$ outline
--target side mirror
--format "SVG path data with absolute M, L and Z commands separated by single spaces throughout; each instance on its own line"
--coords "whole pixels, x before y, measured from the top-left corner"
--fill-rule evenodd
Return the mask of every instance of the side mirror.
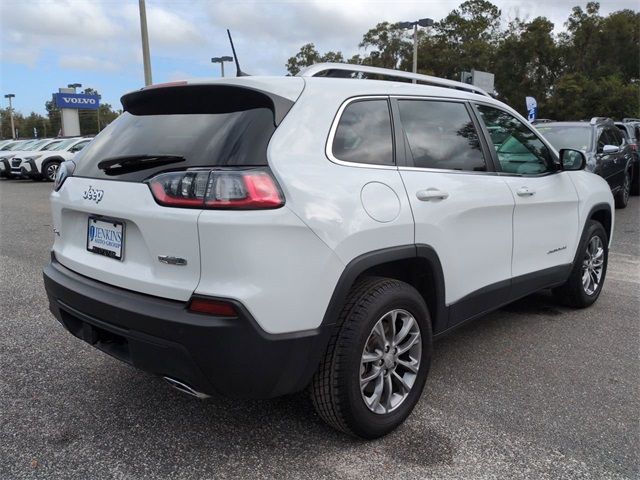
M 586 158 L 583 152 L 573 149 L 561 149 L 559 152 L 560 156 L 560 160 L 561 166 L 563 171 L 575 171 L 584 169 L 586 165 Z
M 613 145 L 604 145 L 602 153 L 605 155 L 614 154 L 619 152 L 620 150 L 621 149 L 617 146 Z

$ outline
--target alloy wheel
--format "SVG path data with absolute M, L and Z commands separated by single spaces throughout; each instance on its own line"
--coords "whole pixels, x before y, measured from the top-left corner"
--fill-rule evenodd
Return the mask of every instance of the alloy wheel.
M 361 359 L 360 374 L 360 388 L 362 397 L 369 410 L 377 414 L 388 414 L 400 406 L 408 396 L 417 378 L 421 360 L 422 346 L 420 329 L 417 321 L 407 310 L 395 309 L 385 314 L 377 321 L 369 335 L 364 347 Z
M 55 163 L 51 163 L 53 164 L 48 165 L 45 172 L 47 179 L 51 181 L 55 180 L 55 179 L 59 165 L 59 164 Z
M 593 295 L 597 290 L 601 282 L 604 264 L 604 249 L 602 241 L 599 236 L 594 236 L 589 241 L 583 262 L 582 273 L 582 282 L 584 290 L 587 295 Z

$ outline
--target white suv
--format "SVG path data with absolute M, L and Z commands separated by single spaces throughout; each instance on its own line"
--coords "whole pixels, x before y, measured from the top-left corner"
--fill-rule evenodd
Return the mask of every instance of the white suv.
M 85 138 L 79 137 L 65 139 L 53 147 L 46 151 L 38 152 L 34 152 L 24 155 L 16 155 L 12 160 L 12 174 L 35 180 L 39 180 L 54 181 L 59 165 L 66 160 L 70 160 L 87 145 L 93 138 Z
M 390 432 L 408 416 L 421 395 L 430 365 L 433 339 L 472 319 L 540 289 L 551 288 L 564 303 L 583 308 L 596 301 L 603 287 L 614 219 L 612 194 L 603 178 L 584 171 L 584 154 L 573 150 L 556 151 L 515 111 L 470 85 L 424 76 L 352 65 L 326 64 L 312 66 L 297 77 L 248 77 L 158 85 L 127 94 L 121 99 L 125 112 L 79 154 L 76 161 L 61 165 L 51 197 L 55 240 L 44 278 L 52 312 L 71 333 L 120 360 L 166 378 L 173 386 L 201 398 L 216 392 L 235 397 L 266 398 L 309 389 L 319 415 L 335 428 L 365 438 L 374 438 Z M 393 81 L 362 79 L 370 74 Z

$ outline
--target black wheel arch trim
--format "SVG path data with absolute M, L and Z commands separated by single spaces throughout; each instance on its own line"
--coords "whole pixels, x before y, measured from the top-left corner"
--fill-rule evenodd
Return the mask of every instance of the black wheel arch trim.
M 448 317 L 447 309 L 445 305 L 445 289 L 444 276 L 440 260 L 436 252 L 431 246 L 423 244 L 406 245 L 386 248 L 377 250 L 360 255 L 349 262 L 344 269 L 337 283 L 322 321 L 322 325 L 333 325 L 338 317 L 351 288 L 362 274 L 373 267 L 396 261 L 421 258 L 429 264 L 433 278 L 432 288 L 435 295 L 436 309 L 431 308 L 432 326 L 435 331 L 446 328 Z
M 62 157 L 58 156 L 47 157 L 41 164 L 41 167 L 40 172 L 43 176 L 45 173 L 45 167 L 49 164 L 53 162 L 62 163 L 65 161 Z

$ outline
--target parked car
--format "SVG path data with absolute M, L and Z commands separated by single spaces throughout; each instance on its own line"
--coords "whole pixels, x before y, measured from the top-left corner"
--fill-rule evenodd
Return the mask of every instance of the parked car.
M 475 86 L 443 79 L 359 65 L 319 64 L 294 77 L 245 77 L 152 86 L 122 96 L 124 113 L 72 160 L 60 165 L 51 197 L 54 237 L 51 259 L 43 274 L 52 313 L 75 336 L 122 361 L 165 378 L 173 387 L 202 399 L 215 392 L 235 397 L 268 398 L 309 388 L 316 410 L 328 424 L 364 439 L 385 435 L 404 421 L 420 398 L 432 360 L 432 340 L 487 312 L 543 288 L 551 288 L 562 303 L 583 308 L 594 303 L 603 289 L 614 220 L 613 196 L 605 180 L 583 170 L 587 158 L 576 149 L 555 150 L 521 115 Z M 427 84 L 331 77 L 338 72 L 414 80 Z
M 624 122 L 614 122 L 626 138 L 633 151 L 634 156 L 633 167 L 633 173 L 631 185 L 631 194 L 636 195 L 640 194 L 640 120 L 634 119 L 624 119 Z
M 11 170 L 13 175 L 34 180 L 41 180 L 54 181 L 57 170 L 60 164 L 65 160 L 69 160 L 86 146 L 92 139 L 79 137 L 66 139 L 48 150 L 41 151 L 19 156 L 17 154 L 11 161 L 12 166 Z
M 48 150 L 54 147 L 64 140 L 61 139 L 36 139 L 27 141 L 16 146 L 14 148 L 0 153 L 0 177 L 4 177 L 11 178 L 20 176 L 19 172 L 13 172 L 11 167 L 18 166 L 21 161 L 19 157 L 37 152 L 40 152 Z M 14 161 L 14 157 L 18 157 L 18 161 Z
M 632 146 L 627 143 L 619 130 L 611 119 L 600 117 L 594 117 L 588 122 L 552 122 L 537 126 L 537 130 L 557 149 L 570 148 L 582 151 L 587 155 L 587 170 L 603 177 L 609 185 L 614 196 L 616 208 L 625 208 L 630 194 L 633 175 L 635 153 Z

